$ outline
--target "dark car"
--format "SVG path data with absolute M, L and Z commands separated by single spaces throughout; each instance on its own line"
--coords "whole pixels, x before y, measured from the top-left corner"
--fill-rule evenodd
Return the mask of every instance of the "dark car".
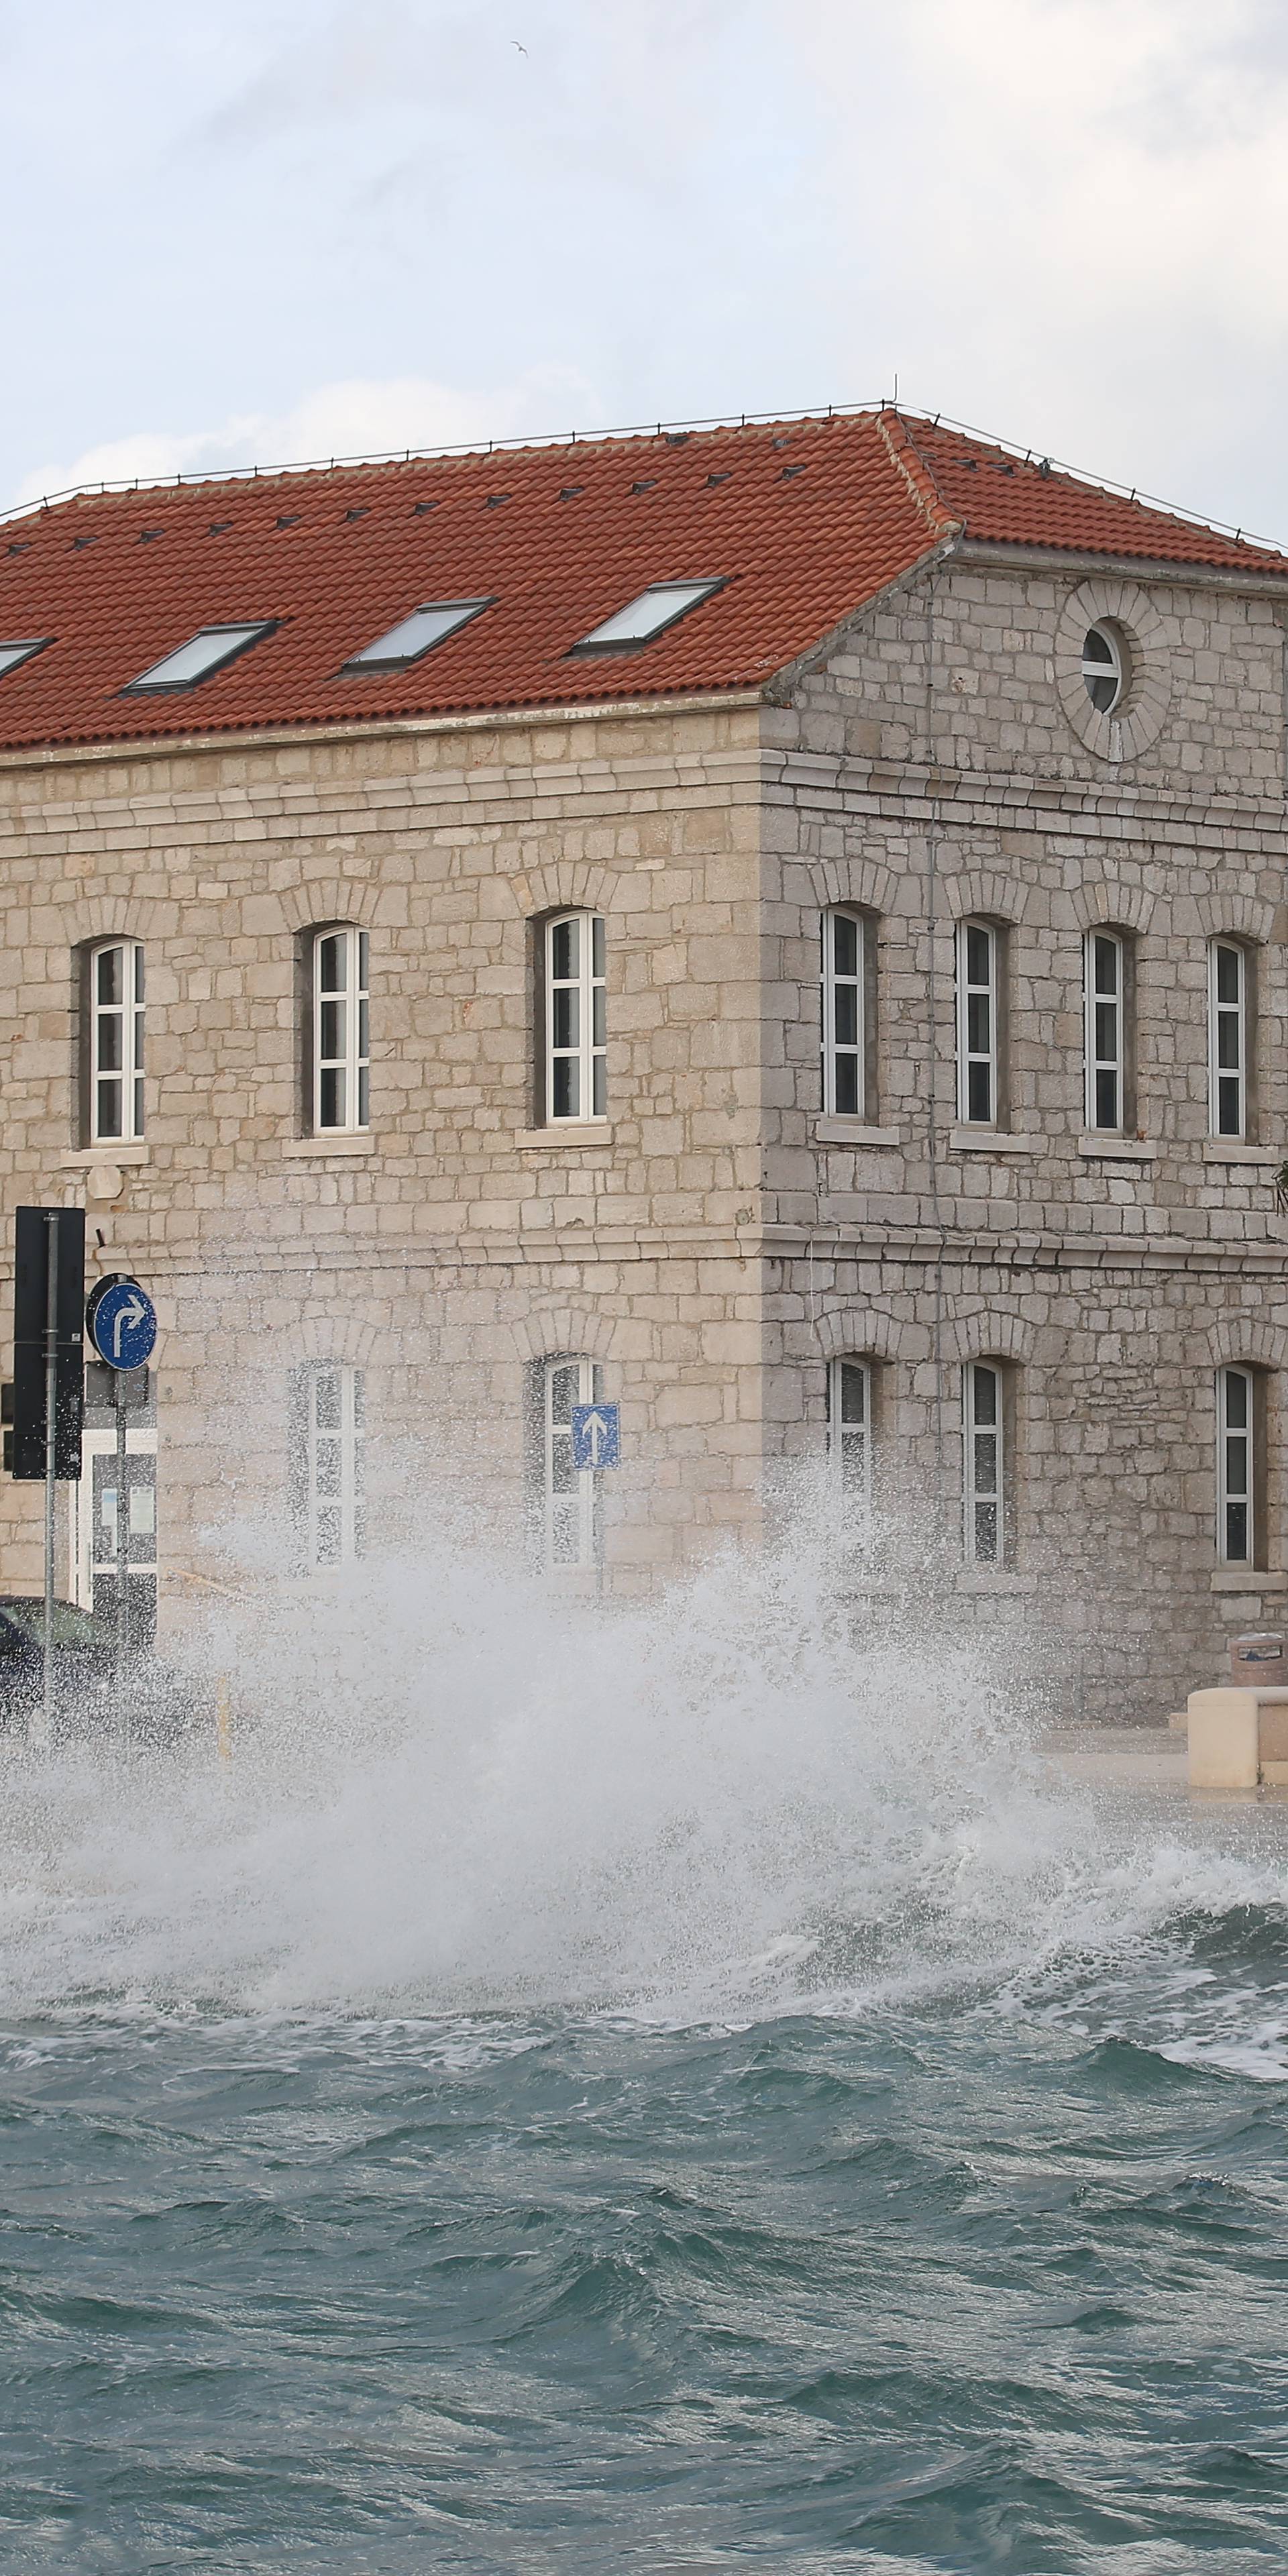
M 171 1743 L 192 1732 L 201 1715 L 191 1685 L 148 1650 L 129 1654 L 119 1666 L 111 1627 L 88 1610 L 61 1600 L 54 1603 L 50 1737 L 56 1743 L 99 1738 L 141 1743 Z M 0 1730 L 9 1735 L 29 1733 L 41 1714 L 44 1689 L 44 1597 L 0 1596 Z

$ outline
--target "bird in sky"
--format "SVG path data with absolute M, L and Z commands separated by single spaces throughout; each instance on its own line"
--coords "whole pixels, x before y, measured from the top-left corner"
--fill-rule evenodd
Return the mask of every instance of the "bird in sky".
M 514 48 L 527 58 L 528 54 L 528 49 L 517 40 L 512 39 L 511 42 Z

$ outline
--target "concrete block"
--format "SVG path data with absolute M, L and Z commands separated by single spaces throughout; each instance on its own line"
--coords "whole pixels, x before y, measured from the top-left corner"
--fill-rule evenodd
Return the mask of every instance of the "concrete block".
M 1256 1691 L 1231 1687 L 1191 1692 L 1188 1701 L 1188 1777 L 1191 1788 L 1257 1788 L 1259 1776 L 1259 1715 Z

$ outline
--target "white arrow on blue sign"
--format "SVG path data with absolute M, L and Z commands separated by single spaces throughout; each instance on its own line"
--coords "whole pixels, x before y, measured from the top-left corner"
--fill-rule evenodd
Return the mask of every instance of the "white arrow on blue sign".
M 594 1471 L 620 1465 L 620 1412 L 617 1403 L 575 1404 L 571 1410 L 572 1467 L 578 1471 Z
M 101 1358 L 111 1367 L 128 1372 L 144 1365 L 152 1353 L 157 1333 L 157 1316 L 151 1300 L 134 1280 L 113 1281 L 96 1300 L 90 1320 L 90 1335 Z

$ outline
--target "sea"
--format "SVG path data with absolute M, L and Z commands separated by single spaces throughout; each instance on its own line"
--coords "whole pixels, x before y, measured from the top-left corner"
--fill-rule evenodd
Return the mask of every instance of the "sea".
M 798 1506 L 760 1550 L 727 1549 L 662 1600 L 615 1607 L 518 1577 L 481 1525 L 457 1526 L 309 1597 L 273 1593 L 259 1568 L 202 1614 L 185 1649 L 196 1688 L 233 1706 L 231 1760 L 210 1721 L 186 1747 L 0 1748 L 0 2569 L 129 2576 L 184 2570 L 359 2576 L 866 2571 L 884 2576 L 1259 2576 L 1288 2562 L 1288 1809 L 1063 1778 L 1046 1752 L 1064 1646 L 1038 1629 L 984 1632 L 925 1537 L 836 1531 L 831 1499 Z

